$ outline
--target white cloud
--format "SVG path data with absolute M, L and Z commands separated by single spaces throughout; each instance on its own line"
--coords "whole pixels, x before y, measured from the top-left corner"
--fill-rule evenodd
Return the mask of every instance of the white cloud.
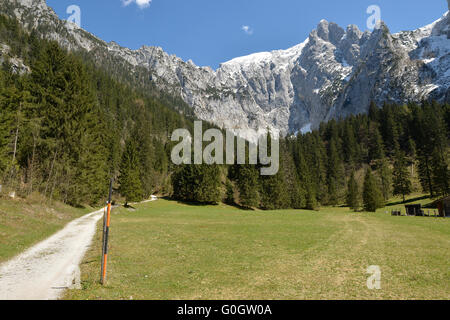
M 135 4 L 141 9 L 143 9 L 149 7 L 152 1 L 153 0 L 121 0 L 124 6 L 127 6 L 133 3 L 137 3 Z
M 243 25 L 241 29 L 248 35 L 252 35 L 253 34 L 253 30 L 250 26 L 244 25 Z

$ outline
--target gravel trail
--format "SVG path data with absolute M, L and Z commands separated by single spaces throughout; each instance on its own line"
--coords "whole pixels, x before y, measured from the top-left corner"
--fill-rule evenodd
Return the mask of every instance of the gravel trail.
M 96 231 L 97 223 L 103 216 L 104 208 L 70 222 L 61 230 L 47 239 L 37 244 L 16 257 L 0 266 L 0 300 L 49 300 L 58 299 L 65 289 L 76 284 L 77 274 L 79 274 L 79 266 L 85 254 L 91 243 Z

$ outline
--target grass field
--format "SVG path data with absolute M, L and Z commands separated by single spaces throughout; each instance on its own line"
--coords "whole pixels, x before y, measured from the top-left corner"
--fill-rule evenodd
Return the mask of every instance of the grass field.
M 91 211 L 91 208 L 80 209 L 71 207 L 55 201 L 50 205 L 44 203 L 49 201 L 36 194 L 24 199 L 18 199 L 0 198 L 0 262 L 4 261 L 22 252 L 36 243 L 48 237 L 66 225 L 70 221 Z
M 112 213 L 111 236 L 107 287 L 98 285 L 100 265 L 100 226 L 96 239 L 81 268 L 83 290 L 67 291 L 65 299 L 434 299 L 450 299 L 450 219 L 413 217 L 392 217 L 383 210 L 377 213 L 353 213 L 344 208 L 325 208 L 318 212 L 288 210 L 284 211 L 243 211 L 229 206 L 192 206 L 164 200 L 137 206 L 137 210 L 117 209 Z M 381 290 L 369 290 L 365 284 L 369 275 L 365 272 L 370 264 L 381 267 Z

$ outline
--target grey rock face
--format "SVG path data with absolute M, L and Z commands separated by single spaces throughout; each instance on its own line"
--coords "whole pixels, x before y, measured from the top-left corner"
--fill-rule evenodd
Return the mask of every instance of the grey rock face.
M 448 13 L 432 24 L 417 30 L 391 34 L 383 23 L 372 32 L 361 32 L 354 24 L 344 29 L 334 23 L 323 20 L 303 43 L 289 49 L 255 54 L 225 62 L 216 70 L 206 67 L 198 67 L 190 61 L 186 62 L 165 52 L 160 47 L 144 47 L 136 51 L 121 47 L 115 43 L 106 43 L 72 24 L 60 21 L 51 9 L 47 7 L 44 0 L 0 0 L 1 10 L 16 17 L 29 27 L 46 27 L 43 36 L 55 40 L 71 50 L 103 51 L 133 68 L 146 68 L 156 85 L 160 88 L 181 96 L 193 109 L 198 118 L 229 128 L 272 128 L 286 134 L 317 127 L 320 122 L 357 113 L 366 112 L 371 99 L 380 104 L 386 101 L 400 103 L 431 98 L 442 100 L 449 99 L 450 73 L 450 33 Z

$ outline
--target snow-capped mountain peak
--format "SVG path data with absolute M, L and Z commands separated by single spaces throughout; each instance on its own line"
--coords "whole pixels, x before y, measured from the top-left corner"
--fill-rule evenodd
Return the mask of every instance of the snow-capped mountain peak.
M 45 0 L 0 0 L 1 7 L 0 12 L 17 18 L 28 28 L 42 29 L 42 36 L 56 41 L 70 50 L 85 50 L 96 56 L 100 66 L 113 61 L 127 70 L 146 69 L 149 76 L 160 89 L 179 95 L 191 107 L 198 118 L 213 122 L 222 127 L 235 128 L 273 128 L 285 134 L 304 131 L 317 127 L 321 121 L 367 111 L 370 101 L 374 100 L 379 104 L 388 101 L 399 103 L 430 98 L 450 101 L 450 43 L 449 12 L 438 20 L 420 29 L 392 34 L 384 23 L 380 23 L 373 32 L 361 32 L 355 24 L 343 28 L 332 22 L 321 20 L 304 42 L 288 49 L 253 54 L 223 62 L 217 70 L 197 66 L 191 61 L 186 62 L 176 56 L 167 54 L 162 48 L 144 46 L 137 50 L 130 50 L 113 42 L 107 43 L 87 32 L 57 18 L 56 14 L 45 4 Z

